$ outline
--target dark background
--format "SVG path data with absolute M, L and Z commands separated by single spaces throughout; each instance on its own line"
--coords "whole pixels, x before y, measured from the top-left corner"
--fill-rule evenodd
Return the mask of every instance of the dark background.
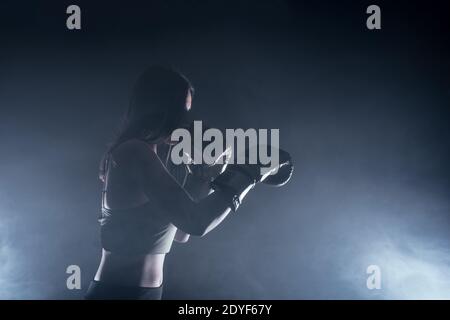
M 203 239 L 193 239 L 186 245 L 174 244 L 165 266 L 165 298 L 320 299 L 381 299 L 450 298 L 449 167 L 450 159 L 449 104 L 450 98 L 449 1 L 193 1 L 32 1 L 0 1 L 0 299 L 80 299 L 98 266 L 100 250 L 97 219 L 100 207 L 100 183 L 97 178 L 98 162 L 119 123 L 133 81 L 146 66 L 159 62 L 174 64 L 190 78 L 196 88 L 193 112 L 213 126 L 232 128 L 280 128 L 281 146 L 292 154 L 297 168 L 290 183 L 281 189 L 258 187 L 235 215 Z M 66 6 L 77 3 L 82 9 L 82 31 L 66 30 Z M 372 3 L 381 6 L 383 30 L 369 31 L 366 27 L 366 7 Z M 81 266 L 83 291 L 66 290 L 66 266 L 73 264 Z M 373 263 L 382 268 L 382 290 L 366 289 L 366 268 Z

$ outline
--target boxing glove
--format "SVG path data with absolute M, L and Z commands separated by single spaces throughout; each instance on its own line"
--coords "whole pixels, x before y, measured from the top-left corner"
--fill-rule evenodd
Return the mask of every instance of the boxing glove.
M 247 171 L 250 176 L 254 177 L 256 183 L 261 182 L 274 186 L 281 186 L 287 183 L 291 178 L 293 171 L 293 165 L 291 157 L 288 152 L 270 145 L 264 145 L 255 145 L 245 149 L 245 151 L 239 154 L 234 156 L 233 161 L 234 164 L 238 164 L 242 163 L 243 169 Z M 276 158 L 278 163 L 263 164 L 259 158 L 259 152 L 261 148 L 266 149 L 266 154 L 270 152 L 271 157 L 273 160 L 275 152 L 279 154 Z M 250 159 L 252 154 L 254 155 L 255 163 L 251 163 Z
M 221 174 L 226 170 L 230 158 L 227 154 L 227 150 L 221 155 L 219 155 L 214 163 L 210 165 L 206 164 L 195 164 L 188 154 L 186 157 L 190 160 L 186 165 L 187 171 L 187 175 L 183 186 L 186 191 L 191 197 L 194 201 L 198 202 L 214 192 L 214 190 L 210 184 L 213 181 Z M 218 161 L 223 157 L 224 157 L 224 161 Z
M 293 163 L 291 157 L 289 153 L 279 148 L 279 162 L 280 164 L 277 172 L 270 175 L 263 181 L 263 183 L 269 185 L 273 186 L 278 187 L 285 185 L 290 179 L 293 173 L 294 169 Z
M 254 164 L 250 164 L 248 158 L 249 152 L 253 149 L 246 149 L 245 163 L 241 164 L 235 164 L 237 161 L 237 157 L 234 158 L 235 163 L 228 165 L 225 171 L 214 180 L 211 185 L 214 190 L 219 190 L 226 195 L 230 202 L 230 206 L 233 211 L 236 211 L 249 191 L 254 188 L 256 184 L 262 182 L 274 186 L 281 186 L 288 182 L 293 172 L 293 164 L 290 156 L 286 151 L 269 146 L 259 145 L 259 148 L 264 147 L 271 148 L 271 152 L 279 152 L 278 163 L 269 167 L 264 166 L 258 161 Z

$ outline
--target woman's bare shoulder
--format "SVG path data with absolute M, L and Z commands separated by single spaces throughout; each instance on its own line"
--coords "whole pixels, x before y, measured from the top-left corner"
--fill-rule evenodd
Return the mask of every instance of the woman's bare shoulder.
M 155 163 L 159 163 L 159 160 L 152 146 L 144 141 L 137 139 L 131 139 L 122 143 L 114 149 L 113 155 L 114 159 L 118 161 L 122 161 L 126 162 L 130 161 L 136 164 L 142 164 L 142 165 Z
M 119 153 L 118 157 L 123 159 L 121 163 L 126 163 L 124 167 L 128 168 L 130 172 L 137 173 L 137 177 L 144 187 L 150 192 L 154 192 L 153 188 L 157 185 L 159 191 L 164 190 L 169 191 L 180 187 L 176 182 L 175 182 L 166 169 L 157 155 L 154 146 L 140 140 L 134 139 L 123 143 L 117 151 Z

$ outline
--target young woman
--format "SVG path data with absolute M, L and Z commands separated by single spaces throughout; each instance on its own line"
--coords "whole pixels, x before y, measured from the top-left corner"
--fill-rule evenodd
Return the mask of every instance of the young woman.
M 129 107 L 126 113 L 122 130 L 105 154 L 101 164 L 100 177 L 104 185 L 102 195 L 101 233 L 102 253 L 100 264 L 86 295 L 86 299 L 161 299 L 163 284 L 163 266 L 166 254 L 170 251 L 173 241 L 186 242 L 190 235 L 203 236 L 221 223 L 230 212 L 236 211 L 245 194 L 264 178 L 254 166 L 234 165 L 224 170 L 211 170 L 210 174 L 195 175 L 189 170 L 171 165 L 169 156 L 171 145 L 170 136 L 173 130 L 185 126 L 187 122 L 187 116 L 192 104 L 193 89 L 189 81 L 181 74 L 171 69 L 156 66 L 148 69 L 140 76 L 133 90 Z M 189 193 L 189 183 L 197 190 L 203 190 L 200 196 Z

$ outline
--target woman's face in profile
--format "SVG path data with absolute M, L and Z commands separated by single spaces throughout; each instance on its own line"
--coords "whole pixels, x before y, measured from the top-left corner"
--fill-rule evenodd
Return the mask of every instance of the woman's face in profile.
M 189 90 L 186 97 L 185 103 L 185 107 L 187 111 L 190 111 L 192 106 L 192 95 L 190 91 L 191 90 Z M 168 136 L 164 141 L 164 143 L 171 145 L 178 143 L 178 141 L 173 141 L 171 140 L 171 136 Z

